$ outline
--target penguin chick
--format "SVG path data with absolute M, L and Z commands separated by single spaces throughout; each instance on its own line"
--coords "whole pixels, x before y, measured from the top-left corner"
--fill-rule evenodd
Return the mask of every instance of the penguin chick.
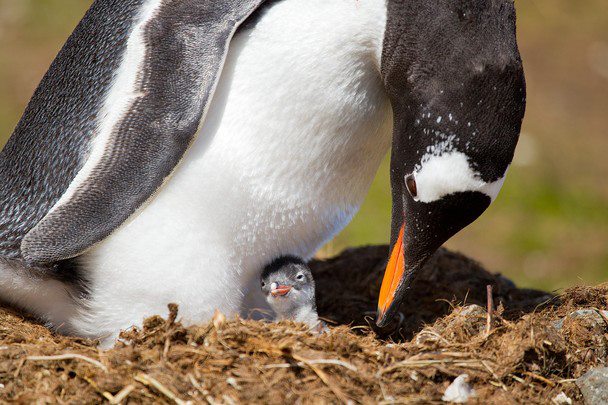
M 305 323 L 314 331 L 323 332 L 327 330 L 325 323 L 318 318 L 315 295 L 315 283 L 311 271 L 301 258 L 290 256 L 285 256 L 275 260 L 263 270 L 261 281 L 261 288 L 266 300 L 276 314 L 275 321 L 288 320 Z

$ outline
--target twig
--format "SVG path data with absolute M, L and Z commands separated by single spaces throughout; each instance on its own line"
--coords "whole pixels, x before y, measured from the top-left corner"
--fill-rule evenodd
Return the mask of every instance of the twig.
M 484 368 L 481 360 L 475 359 L 438 359 L 416 360 L 409 359 L 397 363 L 384 369 L 378 371 L 377 375 L 380 376 L 386 373 L 402 368 L 421 368 L 436 365 L 441 365 L 452 364 L 455 366 L 463 368 L 473 368 L 473 366 L 477 366 L 481 368 Z
M 454 310 L 456 307 L 453 301 L 450 301 L 446 299 L 440 298 L 442 299 L 436 299 L 435 302 L 444 302 L 448 304 L 450 306 L 451 310 Z
M 446 351 L 441 351 L 441 355 L 446 356 L 460 358 L 468 358 L 470 359 L 471 354 L 469 353 L 458 352 Z
M 541 376 L 534 373 L 525 371 L 523 374 L 527 375 L 536 380 L 544 383 L 550 386 L 551 387 L 555 387 L 556 385 L 556 383 L 546 378 Z
M 467 291 L 464 298 L 462 305 L 462 306 L 466 306 L 467 300 L 468 300 L 468 296 L 470 291 L 470 289 L 467 289 Z
M 88 383 L 96 392 L 107 400 L 111 403 L 115 399 L 113 395 L 108 392 L 101 390 L 95 381 L 94 381 L 90 378 L 85 376 L 81 378 Z
M 110 400 L 110 404 L 114 405 L 118 405 L 119 404 L 123 401 L 136 389 L 135 385 L 131 384 L 130 384 L 125 387 Z
M 108 371 L 107 367 L 98 361 L 80 354 L 70 353 L 65 354 L 49 356 L 27 356 L 26 359 L 28 361 L 50 361 L 73 360 L 78 359 L 89 363 L 101 369 L 107 373 Z
M 13 375 L 14 378 L 17 378 L 19 375 L 22 368 L 26 361 L 26 357 L 22 358 L 18 365 L 17 369 L 16 370 Z
M 481 363 L 493 377 L 497 380 L 500 385 L 499 386 L 506 392 L 508 392 L 507 387 L 493 370 L 484 360 L 481 360 Z
M 164 347 L 163 351 L 162 356 L 163 361 L 166 361 L 170 347 L 170 344 L 171 342 L 169 337 L 168 336 L 165 340 Z
M 493 315 L 493 309 L 494 307 L 493 302 L 493 298 L 492 285 L 488 285 L 486 286 L 487 292 L 487 314 L 486 333 L 486 337 L 490 335 L 492 323 Z
M 107 357 L 107 353 L 102 349 L 99 346 L 97 350 L 98 358 L 100 363 L 107 367 L 108 361 Z
M 187 376 L 193 386 L 202 394 L 204 399 L 206 400 L 208 404 L 212 405 L 216 404 L 216 401 L 210 395 L 209 391 L 203 388 L 201 385 L 195 378 L 192 374 L 188 373 Z
M 185 405 L 188 403 L 178 398 L 176 394 L 175 394 L 163 385 L 158 381 L 152 377 L 142 373 L 134 377 L 135 380 L 147 386 L 151 386 L 157 390 L 166 397 L 174 402 L 179 405 Z
M 309 365 L 310 364 L 330 364 L 344 367 L 354 372 L 358 372 L 357 368 L 351 364 L 344 361 L 339 360 L 335 359 L 316 359 L 314 360 L 308 360 Z
M 313 360 L 308 360 L 308 364 L 330 364 L 334 365 L 341 366 L 355 372 L 359 372 L 357 368 L 351 364 L 340 360 L 328 359 L 317 359 Z M 276 364 L 272 364 L 264 366 L 263 369 L 280 368 L 290 368 L 295 366 L 302 367 L 306 366 L 306 364 L 302 362 L 297 362 L 295 365 L 287 363 Z
M 174 325 L 178 315 L 179 311 L 179 306 L 175 303 L 169 303 L 168 306 L 169 311 L 169 315 L 166 321 L 166 326 L 168 327 Z
M 527 386 L 528 384 L 525 380 L 513 374 L 510 374 L 508 375 L 516 381 Z
M 425 329 L 419 333 L 417 337 L 428 335 L 436 337 L 446 344 L 449 344 L 449 341 L 436 332 L 428 329 Z
M 223 394 L 222 397 L 224 399 L 224 403 L 228 404 L 229 405 L 236 405 L 236 404 L 235 400 L 231 397 L 225 394 Z
M 187 376 L 191 384 L 205 397 L 209 396 L 209 391 L 203 388 L 201 385 L 191 373 L 188 373 Z

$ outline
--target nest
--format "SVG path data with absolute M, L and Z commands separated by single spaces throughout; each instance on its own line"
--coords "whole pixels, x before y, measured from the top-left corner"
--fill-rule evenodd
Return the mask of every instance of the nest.
M 466 373 L 480 403 L 545 403 L 562 392 L 577 402 L 582 396 L 573 381 L 594 366 L 605 365 L 607 318 L 598 308 L 607 308 L 608 286 L 572 288 L 559 296 L 533 290 L 518 289 L 503 276 L 492 274 L 465 257 L 441 249 L 418 276 L 400 310 L 402 316 L 387 330 L 374 330 L 373 319 L 387 247 L 368 247 L 348 251 L 333 260 L 312 263 L 318 290 L 320 316 L 332 324 L 330 333 L 319 335 L 309 333 L 304 325 L 285 322 L 275 324 L 239 319 L 227 319 L 218 313 L 210 324 L 188 327 L 180 325 L 178 308 L 172 305 L 170 318 L 153 317 L 146 320 L 142 329 L 126 331 L 114 349 L 102 353 L 93 341 L 55 335 L 40 324 L 11 309 L 0 309 L 0 401 L 51 403 L 211 403 L 349 403 L 438 402 L 453 378 Z M 492 285 L 494 310 L 487 313 L 487 286 Z M 571 314 L 585 308 L 581 316 Z

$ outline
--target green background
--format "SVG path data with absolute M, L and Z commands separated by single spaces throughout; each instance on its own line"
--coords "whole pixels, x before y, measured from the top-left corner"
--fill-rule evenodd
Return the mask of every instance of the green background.
M 447 245 L 475 258 L 492 270 L 502 272 L 524 286 L 558 289 L 579 283 L 595 283 L 608 279 L 608 4 L 605 0 L 517 0 L 519 40 L 528 82 L 528 109 L 516 158 L 502 193 L 496 202 L 478 221 L 451 240 Z M 90 3 L 86 0 L 0 0 L 0 146 L 4 144 L 18 120 L 31 94 L 53 58 Z M 380 169 L 377 178 L 361 211 L 348 228 L 321 251 L 320 255 L 335 254 L 347 246 L 386 242 L 389 234 L 390 192 L 387 160 Z

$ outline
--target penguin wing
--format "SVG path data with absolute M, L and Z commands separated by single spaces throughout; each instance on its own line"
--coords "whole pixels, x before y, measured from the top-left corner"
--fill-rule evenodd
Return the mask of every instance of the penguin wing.
M 230 42 L 236 30 L 265 0 L 96 0 L 47 73 L 1 157 L 5 171 L 17 169 L 23 186 L 32 181 L 40 183 L 30 192 L 46 195 L 28 202 L 37 208 L 26 209 L 34 226 L 25 233 L 20 245 L 21 257 L 31 264 L 43 264 L 75 257 L 108 236 L 146 203 L 170 175 L 192 142 L 207 111 L 224 63 Z M 24 196 L 23 187 L 4 187 L 1 210 L 6 211 L 6 202 L 18 200 L 17 192 Z M 47 141 L 53 135 L 67 150 L 53 150 L 54 143 Z M 30 123 L 36 121 L 45 121 L 34 129 Z M 36 151 L 38 140 L 47 148 Z M 13 239 L 19 240 L 19 230 L 13 230 Z M 78 151 L 68 149 L 70 144 Z

